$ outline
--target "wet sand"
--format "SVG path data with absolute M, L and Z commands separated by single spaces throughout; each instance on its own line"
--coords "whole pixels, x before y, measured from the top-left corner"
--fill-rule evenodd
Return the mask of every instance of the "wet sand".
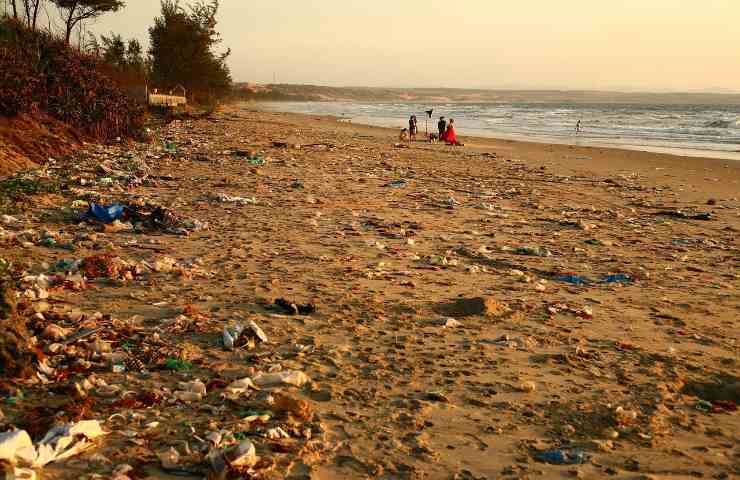
M 730 161 L 684 158 L 633 151 L 467 138 L 460 129 L 465 148 L 423 143 L 397 145 L 396 131 L 338 122 L 332 118 L 261 112 L 242 105 L 205 120 L 176 122 L 158 132 L 155 144 L 90 149 L 101 159 L 120 159 L 130 151 L 162 176 L 155 184 L 126 189 L 95 181 L 85 186 L 112 202 L 144 197 L 209 224 L 209 229 L 184 237 L 162 234 L 98 232 L 99 228 L 62 222 L 56 212 L 80 196 L 68 191 L 18 216 L 23 224 L 6 230 L 52 230 L 78 238 L 74 253 L 35 245 L 3 244 L 3 257 L 33 265 L 109 252 L 136 263 L 171 257 L 180 265 L 171 272 L 150 272 L 125 282 L 99 282 L 96 289 L 53 292 L 59 311 L 73 308 L 113 315 L 102 338 L 116 350 L 142 348 L 157 333 L 176 350 L 187 351 L 191 370 L 113 373 L 108 367 L 90 371 L 132 395 L 155 390 L 168 400 L 157 406 L 110 409 L 117 397 L 92 393 L 95 403 L 88 414 L 111 432 L 92 451 L 47 469 L 44 478 L 78 478 L 93 471 L 105 476 L 122 463 L 134 466 L 139 478 L 167 478 L 155 453 L 176 448 L 183 468 L 198 468 L 210 446 L 205 439 L 211 431 L 240 432 L 252 439 L 263 462 L 257 470 L 265 478 L 369 478 L 730 478 L 739 474 L 740 414 L 730 408 L 737 397 L 740 302 L 740 165 Z M 260 392 L 224 401 L 220 384 L 278 369 L 303 371 L 312 380 L 304 388 L 283 387 L 283 394 L 307 401 L 313 414 L 306 420 L 276 412 L 266 426 L 244 424 L 244 411 L 277 409 Z M 236 319 L 252 319 L 263 328 L 271 343 L 227 351 L 221 343 L 223 325 Z M 3 407 L 6 425 L 20 424 L 30 407 L 61 400 L 44 385 L 26 386 L 27 401 Z M 205 399 L 191 402 L 173 400 L 179 383 L 197 378 L 210 385 Z M 539 458 L 548 449 L 584 450 L 583 465 L 552 465 Z M 279 297 L 318 306 L 314 314 L 290 316 L 267 307 Z M 88 165 L 57 172 L 94 180 L 106 175 Z M 264 430 L 278 426 L 289 432 L 289 439 L 266 440 Z M 223 203 L 213 193 L 252 198 L 243 204 Z M 259 155 L 267 164 L 253 165 L 235 151 Z M 161 152 L 165 138 L 177 145 L 176 155 Z M 58 322 L 75 329 L 73 317 L 60 313 Z M 690 218 L 708 212 L 709 221 Z M 602 282 L 614 274 L 624 281 Z

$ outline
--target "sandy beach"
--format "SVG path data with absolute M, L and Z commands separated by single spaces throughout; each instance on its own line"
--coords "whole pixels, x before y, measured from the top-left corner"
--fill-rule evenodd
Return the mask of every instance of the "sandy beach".
M 39 312 L 66 333 L 55 337 L 37 329 L 38 347 L 60 375 L 4 388 L 22 388 L 23 399 L 2 405 L 2 424 L 41 430 L 56 418 L 97 419 L 108 433 L 95 442 L 95 448 L 46 468 L 43 478 L 110 478 L 126 464 L 129 478 L 219 478 L 208 453 L 251 439 L 259 459 L 244 478 L 338 479 L 476 479 L 503 478 L 728 479 L 740 475 L 740 365 L 740 162 L 666 155 L 625 150 L 554 145 L 466 137 L 464 123 L 457 126 L 464 148 L 419 142 L 398 145 L 398 131 L 341 122 L 331 118 L 260 111 L 243 103 L 201 120 L 176 121 L 155 130 L 151 144 L 86 145 L 73 159 L 61 160 L 40 177 L 63 185 L 58 193 L 40 195 L 0 226 L 0 256 L 22 267 L 27 275 L 48 274 L 58 262 L 108 254 L 129 264 L 131 275 L 88 278 L 87 288 L 48 287 L 49 300 L 27 299 L 26 308 Z M 135 204 L 146 201 L 167 207 L 177 215 L 208 224 L 183 236 L 133 225 L 120 228 L 75 220 L 89 202 Z M 230 350 L 222 343 L 224 326 L 254 320 L 270 341 L 254 338 Z M 308 382 L 267 384 L 233 393 L 233 381 L 283 371 L 303 372 Z M 275 308 L 276 298 L 295 304 L 313 304 L 316 312 Z M 81 329 L 103 327 L 79 341 L 62 343 Z M 92 386 L 84 395 L 71 394 L 86 378 Z M 184 395 L 198 379 L 204 391 Z M 173 357 L 187 367 L 172 368 Z

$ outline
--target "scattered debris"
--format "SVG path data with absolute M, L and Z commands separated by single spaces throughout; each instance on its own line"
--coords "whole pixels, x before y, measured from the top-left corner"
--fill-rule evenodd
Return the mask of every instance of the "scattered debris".
M 288 300 L 281 298 L 275 300 L 274 305 L 279 308 L 285 313 L 292 315 L 310 315 L 316 312 L 316 306 L 310 303 L 306 304 L 301 304 L 293 303 Z
M 306 374 L 300 371 L 293 371 L 289 370 L 287 371 L 272 373 L 258 373 L 253 379 L 255 384 L 262 388 L 268 388 L 284 386 L 290 386 L 301 387 L 308 383 L 309 379 Z
M 569 450 L 556 449 L 552 450 L 548 450 L 543 452 L 538 452 L 535 456 L 538 460 L 547 463 L 558 465 L 570 465 L 586 463 L 587 457 L 584 451 L 579 449 Z

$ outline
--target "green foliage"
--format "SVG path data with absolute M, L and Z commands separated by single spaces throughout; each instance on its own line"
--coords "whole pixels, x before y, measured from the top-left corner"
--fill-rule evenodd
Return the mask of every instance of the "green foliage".
M 59 184 L 51 181 L 46 182 L 36 179 L 30 179 L 18 177 L 12 177 L 0 181 L 0 195 L 16 198 L 44 193 L 58 193 L 60 189 Z
M 18 211 L 20 206 L 25 203 L 34 195 L 49 193 L 57 193 L 61 190 L 59 184 L 51 181 L 43 181 L 36 179 L 30 179 L 19 177 L 12 177 L 0 181 L 0 212 L 12 213 Z
M 134 102 L 101 70 L 99 60 L 71 49 L 62 41 L 50 34 L 31 30 L 11 19 L 0 19 L 0 116 L 13 116 L 17 114 L 39 110 L 86 133 L 102 139 L 108 139 L 139 134 L 143 121 L 143 107 Z
M 121 68 L 125 68 L 127 66 L 126 45 L 121 35 L 119 34 L 112 34 L 108 37 L 101 34 L 102 50 L 102 58 L 107 64 Z
M 189 92 L 208 97 L 220 97 L 229 92 L 232 82 L 229 69 L 226 63 L 230 50 L 218 55 L 213 49 L 222 41 L 216 29 L 217 24 L 216 17 L 219 5 L 218 0 L 212 0 L 208 3 L 201 1 L 192 6 L 187 10 L 180 5 L 179 0 L 162 0 L 160 17 L 156 18 L 154 26 L 149 29 L 150 41 L 151 72 L 154 83 L 163 88 L 172 88 L 178 85 L 184 86 Z
M 126 5 L 122 0 L 51 0 L 56 5 L 65 24 L 65 39 L 67 44 L 69 44 L 72 32 L 75 26 L 81 22 L 88 20 L 94 19 L 106 13 L 118 11 Z
M 192 363 L 180 359 L 172 358 L 168 358 L 165 362 L 165 368 L 169 370 L 178 371 L 182 371 L 191 369 L 193 367 Z
M 143 49 L 140 43 L 137 39 L 130 39 L 127 44 L 126 53 L 126 66 L 131 69 L 139 71 L 143 71 L 145 63 L 143 56 Z
M 99 44 L 94 37 L 88 44 L 88 48 L 96 53 L 105 63 L 122 71 L 127 71 L 144 75 L 145 65 L 145 61 L 143 55 L 143 49 L 139 41 L 135 39 L 131 39 L 127 41 L 119 34 L 111 33 L 110 36 L 101 35 Z

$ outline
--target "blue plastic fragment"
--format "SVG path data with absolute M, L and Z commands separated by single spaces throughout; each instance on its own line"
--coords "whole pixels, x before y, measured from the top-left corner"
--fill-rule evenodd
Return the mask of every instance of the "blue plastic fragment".
M 576 285 L 585 285 L 591 283 L 591 280 L 585 277 L 580 276 L 576 275 L 561 275 L 555 278 L 563 282 L 570 283 Z
M 603 278 L 601 282 L 604 283 L 611 283 L 622 282 L 627 283 L 632 282 L 632 278 L 628 275 L 624 274 L 618 274 L 614 275 L 610 275 Z
M 560 275 L 556 277 L 556 280 L 577 285 L 588 285 L 594 283 L 590 278 L 577 275 Z M 603 277 L 599 282 L 607 284 L 620 282 L 627 283 L 632 282 L 632 278 L 626 274 L 616 274 Z
M 540 461 L 552 464 L 561 465 L 568 465 L 581 464 L 585 463 L 587 459 L 584 450 L 576 449 L 568 451 L 559 449 L 554 449 L 538 453 L 535 457 Z
M 114 221 L 123 217 L 125 212 L 125 208 L 119 204 L 114 204 L 106 206 L 102 205 L 98 205 L 93 203 L 85 215 L 86 218 L 93 218 L 104 223 L 111 223 Z

